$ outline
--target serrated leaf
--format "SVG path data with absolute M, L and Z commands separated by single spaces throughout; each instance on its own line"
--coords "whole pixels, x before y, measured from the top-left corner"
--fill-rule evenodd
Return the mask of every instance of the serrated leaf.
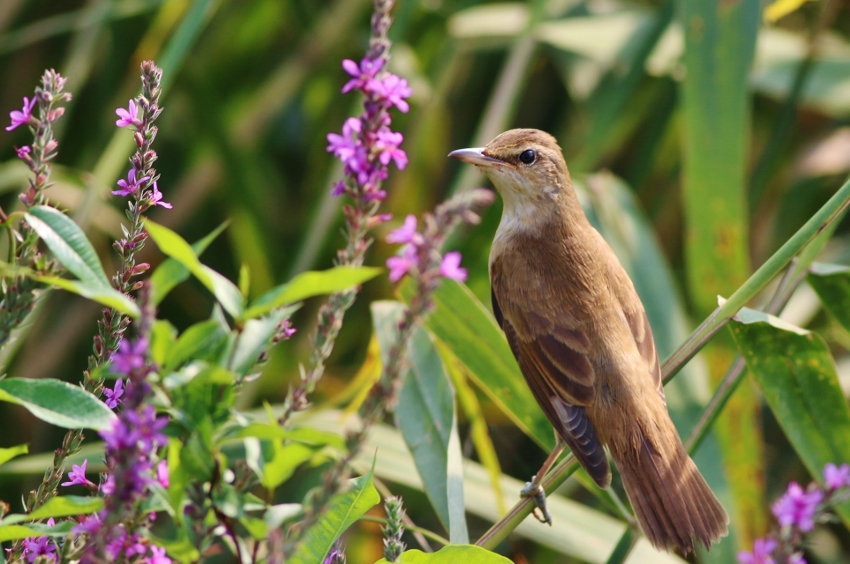
M 31 279 L 63 289 L 94 301 L 137 319 L 142 315 L 138 307 L 133 299 L 108 285 L 79 280 L 73 280 L 52 276 L 32 275 Z
M 291 281 L 270 290 L 255 300 L 247 309 L 244 315 L 245 319 L 258 317 L 267 313 L 273 309 L 300 301 L 310 297 L 338 292 L 363 283 L 383 272 L 384 268 L 368 267 L 338 266 L 325 271 L 311 271 L 302 273 L 294 277 Z
M 114 413 L 94 395 L 77 386 L 54 379 L 8 378 L 0 381 L 0 400 L 18 404 L 24 407 L 41 420 L 64 428 L 88 428 L 99 430 L 108 428 L 115 417 Z
M 338 537 L 369 510 L 380 502 L 380 497 L 372 481 L 372 471 L 367 474 L 349 481 L 349 488 L 345 493 L 335 496 L 328 505 L 328 509 L 318 523 L 307 532 L 291 560 L 291 564 L 310 564 L 322 562 Z
M 28 223 L 44 242 L 63 266 L 80 280 L 91 286 L 99 285 L 104 286 L 109 286 L 109 281 L 94 249 L 84 233 L 72 219 L 54 208 L 47 206 L 32 206 L 25 217 Z
M 145 229 L 163 253 L 179 262 L 213 293 L 217 300 L 228 313 L 235 318 L 240 318 L 244 308 L 244 299 L 237 286 L 219 273 L 201 263 L 190 244 L 175 232 L 150 220 L 145 220 Z

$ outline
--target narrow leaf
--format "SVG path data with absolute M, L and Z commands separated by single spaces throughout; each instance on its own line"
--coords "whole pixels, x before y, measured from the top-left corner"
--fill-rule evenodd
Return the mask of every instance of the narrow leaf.
M 71 292 L 94 301 L 137 319 L 141 316 L 141 312 L 133 299 L 108 285 L 104 285 L 98 282 L 78 281 L 52 276 L 46 276 L 34 275 L 33 279 Z
M 399 561 L 405 564 L 511 564 L 510 560 L 495 553 L 474 545 L 452 545 L 444 547 L 436 553 L 425 553 L 418 550 L 409 550 L 404 552 Z M 382 559 L 375 564 L 387 564 L 388 560 Z
M 380 274 L 385 269 L 374 267 L 360 267 L 338 266 L 328 270 L 319 272 L 315 271 L 304 272 L 296 276 L 288 283 L 271 289 L 252 303 L 244 314 L 244 318 L 252 318 L 260 316 L 275 308 L 294 303 L 313 296 L 338 292 L 363 283 Z
M 179 262 L 213 293 L 220 304 L 229 314 L 236 318 L 241 316 L 244 306 L 244 299 L 239 291 L 238 287 L 219 273 L 201 263 L 191 246 L 175 232 L 150 220 L 145 220 L 145 229 L 163 253 Z
M 25 216 L 28 223 L 50 249 L 62 265 L 79 279 L 92 285 L 100 285 L 109 286 L 109 281 L 93 247 L 83 232 L 73 220 L 61 212 L 49 206 L 33 206 Z
M 844 329 L 850 331 L 850 268 L 842 265 L 824 264 L 814 263 L 811 268 L 807 280 L 818 295 L 824 308 L 841 324 Z
M 154 305 L 158 305 L 175 286 L 189 278 L 190 274 L 189 270 L 182 264 L 178 261 L 172 258 L 168 258 L 154 270 L 151 276 L 152 296 L 151 298 Z M 224 222 L 203 238 L 190 245 L 196 256 L 200 256 L 208 247 L 228 225 L 228 222 Z
M 329 509 L 317 524 L 310 529 L 291 560 L 291 564 L 309 564 L 322 562 L 338 537 L 370 509 L 380 502 L 380 497 L 372 481 L 372 471 L 365 475 L 350 481 L 348 491 L 333 498 L 329 505 Z
M 54 379 L 8 378 L 0 381 L 0 400 L 21 405 L 38 418 L 55 425 L 68 428 L 88 428 L 99 430 L 109 427 L 115 416 L 111 410 L 95 396 L 79 387 Z
M 14 447 L 6 448 L 0 448 L 0 465 L 4 464 L 10 460 L 16 457 L 24 454 L 28 454 L 28 444 L 23 444 Z

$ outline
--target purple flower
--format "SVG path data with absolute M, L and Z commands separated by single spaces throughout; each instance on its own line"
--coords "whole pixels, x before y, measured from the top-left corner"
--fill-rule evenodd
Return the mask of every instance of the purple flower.
M 467 278 L 467 270 L 460 267 L 461 258 L 461 252 L 453 251 L 445 254 L 441 263 L 439 272 L 441 276 L 461 282 L 465 281 Z
M 346 120 L 343 126 L 342 135 L 334 133 L 329 133 L 326 138 L 329 144 L 326 150 L 332 153 L 346 165 L 355 156 L 360 145 L 357 134 L 362 131 L 362 122 L 357 118 L 351 117 Z
M 415 215 L 410 214 L 406 216 L 403 225 L 399 228 L 390 232 L 386 237 L 386 242 L 393 244 L 413 243 L 420 246 L 424 241 L 422 235 L 417 232 L 417 219 Z
M 122 179 L 117 182 L 117 185 L 121 187 L 121 190 L 112 191 L 112 194 L 125 197 L 134 193 L 140 185 L 149 180 L 150 176 L 145 176 L 136 181 L 135 178 L 137 171 L 134 166 L 128 173 L 126 181 Z
M 171 564 L 172 560 L 166 556 L 166 549 L 161 547 L 152 545 L 150 548 L 151 552 L 151 556 L 144 559 L 145 564 Z
M 163 445 L 167 444 L 167 438 L 160 432 L 168 423 L 168 417 L 156 417 L 156 411 L 153 406 L 148 404 L 143 407 L 141 413 L 133 410 L 129 410 L 124 413 L 125 418 L 138 434 L 139 440 L 141 444 L 142 451 L 146 453 L 154 450 L 157 445 Z
M 28 158 L 31 152 L 31 146 L 24 146 L 19 148 L 15 147 L 16 153 L 19 159 L 25 160 Z
M 368 88 L 375 93 L 378 97 L 382 99 L 385 107 L 389 108 L 394 105 L 403 113 L 409 112 L 409 106 L 405 99 L 411 96 L 412 91 L 408 85 L 407 80 L 391 73 L 387 73 L 380 79 L 374 79 L 369 82 Z
M 346 192 L 347 187 L 344 181 L 341 180 L 335 183 L 331 193 L 334 196 L 340 196 Z
M 416 255 L 417 249 L 412 245 L 406 245 L 403 249 L 402 256 L 395 256 L 387 258 L 386 265 L 390 270 L 388 277 L 391 282 L 396 283 L 416 264 Z
M 148 343 L 146 338 L 141 337 L 132 346 L 127 338 L 123 338 L 119 344 L 119 348 L 112 359 L 112 365 L 114 371 L 128 376 L 133 370 L 143 368 L 146 362 L 146 355 Z
M 24 539 L 23 544 L 24 547 L 23 554 L 27 558 L 27 562 L 31 563 L 41 556 L 45 556 L 49 561 L 58 562 L 58 557 L 55 544 L 51 543 L 48 537 L 44 536 Z M 52 526 L 53 519 L 49 519 L 48 524 Z
M 403 141 L 403 134 L 391 131 L 387 128 L 383 128 L 377 132 L 377 138 L 375 144 L 375 148 L 381 151 L 379 159 L 384 166 L 388 166 L 390 161 L 393 160 L 399 170 L 403 170 L 408 162 L 408 158 L 405 151 L 398 147 Z
M 158 205 L 163 207 L 167 209 L 172 209 L 172 204 L 162 201 L 162 193 L 158 189 L 158 185 L 157 182 L 153 182 L 152 203 L 154 206 Z
M 752 553 L 742 551 L 737 554 L 737 559 L 740 564 L 775 564 L 774 560 L 771 556 L 777 545 L 777 541 L 771 538 L 763 539 L 757 538 L 754 543 L 754 548 Z
M 346 59 L 342 62 L 342 66 L 345 71 L 354 78 L 348 81 L 341 90 L 343 94 L 355 89 L 366 90 L 371 81 L 384 66 L 384 59 L 374 61 L 368 58 L 363 58 L 359 66 L 352 59 Z
M 32 116 L 32 111 L 37 100 L 35 96 L 31 100 L 24 96 L 23 101 L 23 107 L 21 111 L 17 111 L 17 110 L 10 112 L 11 125 L 6 127 L 6 131 L 11 131 L 24 124 L 27 124 L 30 120 Z
M 138 108 L 134 100 L 132 98 L 129 102 L 128 109 L 119 108 L 114 111 L 121 118 L 115 122 L 117 127 L 126 127 L 132 125 L 137 127 L 142 124 L 138 118 Z
M 134 533 L 126 543 L 126 547 L 124 549 L 124 553 L 127 558 L 131 558 L 136 555 L 144 555 L 147 551 L 147 546 L 142 541 L 142 536 L 138 533 Z
M 119 378 L 116 381 L 112 390 L 105 388 L 103 390 L 103 395 L 107 398 L 105 402 L 108 407 L 114 410 L 121 402 L 119 398 L 124 394 L 123 383 L 123 379 Z
M 839 467 L 832 463 L 827 463 L 824 469 L 824 481 L 827 487 L 831 490 L 835 490 L 850 485 L 850 465 L 844 464 Z
M 166 489 L 169 487 L 170 483 L 169 475 L 168 466 L 167 460 L 161 460 L 157 466 L 157 480 L 162 487 Z
M 60 484 L 63 486 L 81 485 L 91 487 L 95 485 L 85 477 L 86 474 L 87 458 L 82 465 L 72 465 L 72 470 L 68 474 L 69 481 Z
M 814 518 L 817 507 L 823 498 L 823 492 L 819 490 L 808 492 L 804 491 L 796 482 L 791 482 L 786 493 L 773 506 L 772 511 L 781 526 L 796 526 L 803 532 L 811 531 L 814 527 Z
M 98 432 L 105 442 L 108 448 L 112 450 L 121 450 L 134 447 L 139 439 L 139 433 L 134 429 L 129 428 L 122 419 L 115 419 L 111 427 Z

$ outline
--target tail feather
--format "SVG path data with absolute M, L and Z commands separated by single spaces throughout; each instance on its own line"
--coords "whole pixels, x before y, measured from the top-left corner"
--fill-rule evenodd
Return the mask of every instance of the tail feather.
M 647 435 L 615 438 L 609 444 L 612 455 L 621 473 L 624 486 L 644 533 L 654 547 L 665 550 L 678 549 L 684 554 L 694 552 L 696 543 L 700 543 L 707 547 L 727 533 L 728 516 L 684 449 L 677 435 L 673 432 L 671 437 L 653 441 Z M 654 433 L 656 437 L 664 433 Z

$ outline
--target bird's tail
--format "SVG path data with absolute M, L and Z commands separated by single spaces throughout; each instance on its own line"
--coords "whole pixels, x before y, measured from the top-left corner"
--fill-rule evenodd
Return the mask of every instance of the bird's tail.
M 653 433 L 639 431 L 610 438 L 609 448 L 621 474 L 624 487 L 644 533 L 654 547 L 668 551 L 675 547 L 685 554 L 693 552 L 697 541 L 707 548 L 727 533 L 728 516 L 684 448 L 671 422 L 667 419 L 660 424 L 650 423 Z

